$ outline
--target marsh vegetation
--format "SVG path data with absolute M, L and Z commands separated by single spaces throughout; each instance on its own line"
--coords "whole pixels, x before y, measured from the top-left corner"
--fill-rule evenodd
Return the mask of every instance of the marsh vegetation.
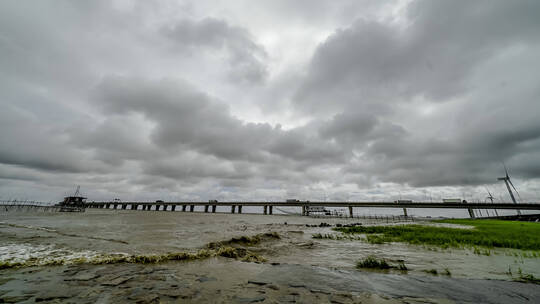
M 411 244 L 424 245 L 433 245 L 445 248 L 453 247 L 460 248 L 466 247 L 475 248 L 476 254 L 489 255 L 492 253 L 484 248 L 507 248 L 536 251 L 540 251 L 540 224 L 536 223 L 503 221 L 499 220 L 444 220 L 437 222 L 445 223 L 467 225 L 473 226 L 473 229 L 468 229 L 419 225 L 377 226 L 361 226 L 338 228 L 334 228 L 335 231 L 340 231 L 346 235 L 361 234 L 365 234 L 367 242 L 378 244 L 393 242 L 403 242 Z M 529 254 L 533 257 L 539 257 L 538 252 L 533 252 Z
M 356 267 L 356 268 L 363 269 L 381 269 L 379 270 L 396 269 L 402 271 L 407 271 L 408 269 L 404 262 L 405 261 L 398 261 L 398 265 L 393 265 L 389 264 L 387 260 L 383 258 L 380 259 L 374 256 L 375 255 L 371 255 L 357 262 Z

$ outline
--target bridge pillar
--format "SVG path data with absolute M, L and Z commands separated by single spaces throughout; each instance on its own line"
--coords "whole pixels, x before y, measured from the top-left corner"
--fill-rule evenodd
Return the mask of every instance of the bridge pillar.
M 408 216 L 407 211 L 407 209 L 405 208 L 403 208 L 403 212 L 405 217 L 407 217 Z
M 107 204 L 105 205 L 107 210 L 108 209 L 110 208 L 110 204 Z
M 176 207 L 176 205 L 172 205 L 172 207 L 171 211 L 175 211 Z
M 302 206 L 302 216 L 306 216 L 307 215 L 306 212 L 306 206 Z
M 235 205 L 231 205 L 231 213 L 233 213 L 234 215 L 236 208 L 236 206 Z
M 273 207 L 271 204 L 269 207 L 269 214 L 272 215 L 273 213 Z
M 122 204 L 122 209 L 125 210 L 127 209 L 127 204 Z
M 185 212 L 186 210 L 186 205 L 182 205 L 182 212 Z
M 475 216 L 474 212 L 472 208 L 468 208 L 468 211 L 471 218 L 475 218 Z
M 208 213 L 209 207 L 209 205 L 205 205 L 204 208 L 204 212 L 207 213 Z
M 215 213 L 216 212 L 216 208 L 217 206 L 216 205 L 212 205 L 212 213 Z
M 194 205 L 190 205 L 190 212 L 194 212 L 194 208 L 195 206 Z
M 137 210 L 138 209 L 138 205 L 136 204 L 131 204 L 131 208 L 129 209 L 133 210 Z
M 242 213 L 242 208 L 243 206 L 242 205 L 238 205 L 238 213 L 242 214 L 240 213 Z
M 352 219 L 353 215 L 353 207 L 351 206 L 347 207 L 349 208 L 349 215 Z
M 268 211 L 266 210 L 268 210 L 268 206 L 266 205 L 264 205 L 263 211 L 264 215 L 267 215 Z

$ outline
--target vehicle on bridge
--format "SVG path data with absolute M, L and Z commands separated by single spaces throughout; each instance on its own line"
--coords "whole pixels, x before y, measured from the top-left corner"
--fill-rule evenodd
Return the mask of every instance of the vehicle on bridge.
M 467 201 L 465 200 L 463 200 L 459 198 L 452 198 L 450 199 L 442 199 L 442 202 L 445 203 L 467 203 Z
M 402 199 L 394 201 L 394 203 L 398 204 L 402 204 L 413 203 L 413 200 L 403 200 Z

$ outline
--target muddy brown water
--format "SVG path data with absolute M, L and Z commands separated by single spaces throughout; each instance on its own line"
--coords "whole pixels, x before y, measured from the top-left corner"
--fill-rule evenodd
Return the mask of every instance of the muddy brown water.
M 359 219 L 326 219 L 295 216 L 272 216 L 241 214 L 214 214 L 171 212 L 146 212 L 111 210 L 89 210 L 85 213 L 0 213 L 0 262 L 16 262 L 61 260 L 67 264 L 59 266 L 42 266 L 0 270 L 0 300 L 9 302 L 132 303 L 170 302 L 215 303 L 428 303 L 540 303 L 540 285 L 512 282 L 519 269 L 540 278 L 540 259 L 526 256 L 515 250 L 491 250 L 489 256 L 476 254 L 470 249 L 443 249 L 397 243 L 376 245 L 356 240 L 340 240 L 312 239 L 314 233 L 335 234 L 329 227 L 306 227 L 324 222 L 332 225 L 359 222 Z M 69 264 L 73 260 L 115 254 L 145 255 L 197 250 L 209 243 L 241 236 L 251 236 L 268 232 L 278 232 L 282 239 L 265 241 L 247 249 L 267 259 L 266 263 L 250 263 L 222 257 L 186 262 L 173 261 L 156 264 L 121 264 L 107 265 Z M 355 262 L 372 254 L 386 259 L 392 264 L 403 261 L 410 271 L 368 271 L 355 269 Z M 424 271 L 435 268 L 440 275 L 434 276 Z M 452 276 L 442 275 L 448 269 Z

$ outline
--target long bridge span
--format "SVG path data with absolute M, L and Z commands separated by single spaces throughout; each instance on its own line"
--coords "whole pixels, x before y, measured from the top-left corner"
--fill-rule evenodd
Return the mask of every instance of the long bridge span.
M 263 214 L 273 215 L 273 207 L 302 207 L 302 215 L 309 215 L 310 211 L 314 207 L 346 207 L 349 211 L 349 216 L 353 217 L 353 208 L 363 208 L 367 207 L 386 208 L 402 208 L 405 216 L 407 216 L 407 209 L 413 208 L 442 209 L 467 209 L 471 218 L 475 217 L 473 210 L 478 209 L 523 210 L 540 210 L 540 203 L 482 203 L 422 202 L 346 202 L 342 201 L 328 202 L 307 201 L 283 202 L 253 201 L 219 202 L 215 201 L 203 202 L 166 202 L 162 201 L 150 202 L 122 202 L 115 201 L 111 202 L 92 202 L 86 203 L 87 208 L 112 209 L 151 211 L 175 211 L 194 212 L 196 206 L 202 206 L 206 213 L 215 213 L 218 207 L 229 207 L 231 213 L 242 213 L 242 208 L 246 206 L 257 207 L 262 207 Z

